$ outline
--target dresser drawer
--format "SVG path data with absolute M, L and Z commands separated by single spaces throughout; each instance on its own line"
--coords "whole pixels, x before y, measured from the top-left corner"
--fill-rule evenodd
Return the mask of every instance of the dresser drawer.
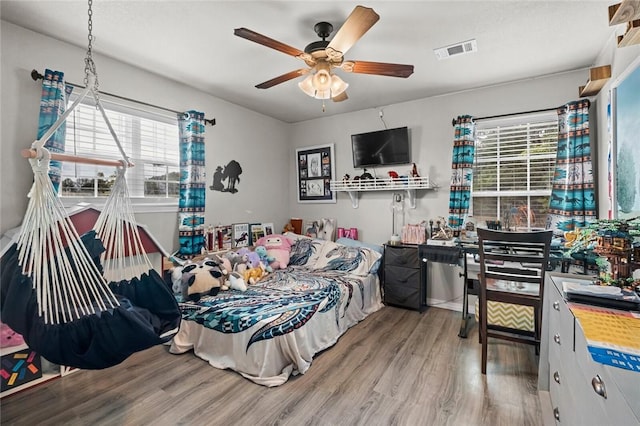
M 550 292 L 548 315 L 549 315 L 549 348 L 550 358 L 552 353 L 557 354 L 565 366 L 573 361 L 575 323 L 575 319 L 564 300 L 554 286 L 549 286 L 552 287 L 545 290 Z
M 420 270 L 403 267 L 393 266 L 386 266 L 384 271 L 385 281 L 385 289 L 392 286 L 400 285 L 418 289 L 420 285 Z
M 625 425 L 640 425 L 640 374 L 616 367 L 609 366 L 593 361 L 588 349 L 586 340 L 580 327 L 576 327 L 576 350 L 575 357 L 581 376 L 576 388 L 581 396 L 581 405 L 589 407 L 584 413 L 583 421 L 589 422 L 601 415 L 605 422 L 600 424 Z M 599 388 L 604 389 L 605 397 L 597 392 Z M 623 387 L 624 394 L 619 387 Z
M 566 383 L 558 383 L 554 381 L 552 375 L 550 385 L 550 393 L 554 419 L 556 424 L 564 426 L 571 425 L 580 425 L 581 420 L 577 415 L 575 406 L 571 397 L 571 393 L 568 389 Z
M 400 266 L 419 269 L 420 266 L 419 257 L 417 248 L 412 247 L 392 248 L 392 246 L 386 246 L 384 254 L 384 259 L 385 267 L 392 266 Z
M 554 417 L 557 425 L 585 425 L 590 423 L 583 423 L 580 416 L 576 411 L 576 405 L 573 396 L 573 384 L 576 382 L 578 374 L 577 367 L 574 360 L 567 364 L 562 362 L 560 358 L 560 353 L 563 354 L 562 358 L 566 358 L 565 353 L 573 355 L 573 351 L 563 347 L 563 351 L 558 351 L 557 357 L 553 356 L 550 351 L 549 364 L 549 390 Z
M 384 300 L 386 304 L 403 306 L 415 309 L 420 309 L 420 291 L 419 286 L 411 286 L 395 285 L 390 287 L 385 287 Z

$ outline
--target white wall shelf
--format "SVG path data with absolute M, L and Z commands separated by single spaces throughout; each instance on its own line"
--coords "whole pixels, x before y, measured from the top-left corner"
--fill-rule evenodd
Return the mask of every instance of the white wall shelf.
M 361 192 L 382 191 L 405 191 L 411 208 L 416 208 L 415 198 L 417 190 L 433 190 L 437 189 L 437 185 L 430 181 L 429 177 L 400 177 L 398 178 L 389 178 L 379 179 L 381 178 L 354 180 L 338 180 L 330 182 L 330 190 L 338 192 L 347 192 L 351 199 L 353 208 L 358 208 L 359 204 L 359 196 Z

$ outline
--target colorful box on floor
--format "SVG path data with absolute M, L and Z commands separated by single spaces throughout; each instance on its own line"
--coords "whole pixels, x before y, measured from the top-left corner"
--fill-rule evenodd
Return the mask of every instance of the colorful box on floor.
M 0 364 L 1 391 L 3 392 L 42 377 L 41 358 L 37 353 L 27 348 L 1 357 Z

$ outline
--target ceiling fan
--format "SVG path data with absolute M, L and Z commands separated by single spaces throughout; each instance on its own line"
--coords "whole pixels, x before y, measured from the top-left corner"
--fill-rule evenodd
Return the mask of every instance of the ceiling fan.
M 413 72 L 413 65 L 387 63 L 363 61 L 345 60 L 343 55 L 381 18 L 373 9 L 360 6 L 356 6 L 347 19 L 331 40 L 326 40 L 333 30 L 333 26 L 327 22 L 318 22 L 313 29 L 322 40 L 313 42 L 306 46 L 303 51 L 245 28 L 238 28 L 233 31 L 235 35 L 298 58 L 302 59 L 309 68 L 302 68 L 284 74 L 254 86 L 260 89 L 266 89 L 303 75 L 308 75 L 302 82 L 298 83 L 301 90 L 310 96 L 319 99 L 331 99 L 336 102 L 348 99 L 345 89 L 349 86 L 340 77 L 333 73 L 333 69 L 338 68 L 346 72 L 408 78 Z

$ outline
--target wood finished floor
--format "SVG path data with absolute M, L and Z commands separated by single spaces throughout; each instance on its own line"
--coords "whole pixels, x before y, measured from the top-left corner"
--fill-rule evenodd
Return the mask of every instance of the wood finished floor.
M 4 425 L 372 425 L 542 425 L 540 404 L 537 395 L 537 360 L 533 347 L 497 340 L 490 340 L 487 376 L 480 374 L 480 347 L 475 324 L 467 339 L 457 338 L 460 313 L 431 307 L 422 313 L 386 306 L 347 332 L 335 346 L 317 355 L 307 373 L 290 379 L 287 383 L 275 388 L 261 387 L 231 371 L 215 369 L 192 354 L 171 355 L 166 346 L 158 346 L 132 356 L 122 364 L 106 370 L 77 372 L 4 398 L 0 402 L 0 422 Z

